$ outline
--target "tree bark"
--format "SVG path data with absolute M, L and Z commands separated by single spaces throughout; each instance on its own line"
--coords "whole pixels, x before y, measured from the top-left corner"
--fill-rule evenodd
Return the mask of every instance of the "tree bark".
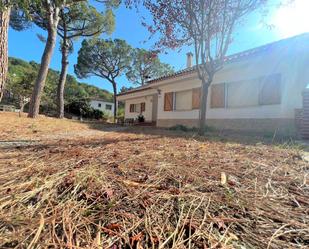
M 62 66 L 59 80 L 58 85 L 57 93 L 58 107 L 58 118 L 62 119 L 63 117 L 64 119 L 64 91 L 67 75 L 69 61 L 68 63 L 68 53 L 69 55 L 67 44 L 66 46 L 67 41 L 64 40 L 63 42 L 62 53 Z
M 117 102 L 116 98 L 117 92 L 117 87 L 116 83 L 113 83 L 113 91 L 114 97 L 113 95 L 114 109 L 114 122 L 116 122 L 117 110 Z
M 9 6 L 1 11 L 0 12 L 0 102 L 1 102 L 3 96 L 4 88 L 7 78 L 8 66 L 8 32 L 10 17 L 10 12 L 11 10 Z
M 48 20 L 48 26 L 49 24 L 48 31 L 48 36 L 43 55 L 42 56 L 41 63 L 39 71 L 32 94 L 31 101 L 30 100 L 29 112 L 28 117 L 32 118 L 36 118 L 39 114 L 39 110 L 41 98 L 48 72 L 50 63 L 53 53 L 55 46 L 57 34 L 57 28 L 59 20 L 59 11 L 57 8 L 52 14 L 51 12 L 52 17 Z
M 205 133 L 206 121 L 206 117 L 207 103 L 208 95 L 209 83 L 202 80 L 202 95 L 200 111 L 199 129 L 199 135 L 204 135 Z

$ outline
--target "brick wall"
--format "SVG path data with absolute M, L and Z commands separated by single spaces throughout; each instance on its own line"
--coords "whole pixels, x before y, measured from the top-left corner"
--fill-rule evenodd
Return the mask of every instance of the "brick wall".
M 309 139 L 309 90 L 307 90 L 303 92 L 303 109 L 302 114 L 301 131 L 301 135 L 303 139 Z

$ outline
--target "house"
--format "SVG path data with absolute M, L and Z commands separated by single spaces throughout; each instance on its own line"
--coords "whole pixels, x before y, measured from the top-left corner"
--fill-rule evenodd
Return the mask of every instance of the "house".
M 217 73 L 209 90 L 206 119 L 207 125 L 220 129 L 249 131 L 274 132 L 288 134 L 295 134 L 301 123 L 303 103 L 303 94 L 309 82 L 309 33 L 307 33 L 232 55 L 226 58 L 223 68 Z M 198 78 L 196 68 L 192 64 L 192 54 L 188 53 L 187 68 L 172 74 L 150 81 L 144 86 L 119 94 L 116 100 L 125 102 L 125 118 L 136 118 L 141 112 L 147 122 L 156 122 L 157 127 L 169 127 L 179 124 L 191 127 L 197 127 L 200 114 L 200 92 L 201 82 Z
M 106 100 L 98 98 L 94 98 L 90 100 L 90 106 L 95 109 L 100 110 L 109 116 L 112 116 L 114 111 L 114 103 L 110 102 L 107 102 Z

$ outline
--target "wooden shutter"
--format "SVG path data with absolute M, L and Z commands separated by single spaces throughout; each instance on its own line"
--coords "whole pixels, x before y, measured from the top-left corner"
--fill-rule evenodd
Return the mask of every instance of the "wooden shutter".
M 130 104 L 130 113 L 133 113 L 134 111 L 134 104 Z
M 144 102 L 142 103 L 141 104 L 141 112 L 145 112 L 145 102 Z
M 260 82 L 260 86 L 259 103 L 261 105 L 267 105 L 280 104 L 281 102 L 281 75 L 279 74 L 274 74 L 276 75 L 272 75 L 265 77 L 263 77 Z
M 192 90 L 192 109 L 200 109 L 201 93 L 201 88 L 196 88 Z
M 173 109 L 173 92 L 168 92 L 170 93 L 165 93 L 164 98 L 164 111 L 172 111 Z
M 216 84 L 211 86 L 211 108 L 224 108 L 225 106 L 225 85 L 224 83 L 222 84 Z

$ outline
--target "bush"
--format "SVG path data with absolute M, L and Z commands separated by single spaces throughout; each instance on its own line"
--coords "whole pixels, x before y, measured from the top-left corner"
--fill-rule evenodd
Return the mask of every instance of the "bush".
M 181 131 L 186 132 L 190 131 L 190 128 L 187 127 L 183 125 L 177 125 L 170 127 L 169 130 L 177 131 Z
M 145 119 L 143 115 L 141 113 L 137 118 L 138 122 L 142 123 L 145 122 Z
M 176 125 L 171 127 L 170 126 L 169 130 L 177 131 L 188 132 L 198 132 L 199 128 L 195 127 L 190 128 L 186 126 L 182 125 Z M 210 132 L 215 131 L 215 128 L 210 126 L 205 126 L 205 132 Z
M 66 106 L 66 111 L 71 114 L 79 116 L 82 116 L 83 118 L 90 119 L 95 119 L 99 120 L 104 118 L 104 113 L 100 110 L 99 110 L 92 108 L 86 100 L 82 100 L 78 101 L 75 101 L 71 103 Z
M 124 118 L 125 115 L 125 111 L 123 107 L 121 107 L 117 109 L 117 118 Z

